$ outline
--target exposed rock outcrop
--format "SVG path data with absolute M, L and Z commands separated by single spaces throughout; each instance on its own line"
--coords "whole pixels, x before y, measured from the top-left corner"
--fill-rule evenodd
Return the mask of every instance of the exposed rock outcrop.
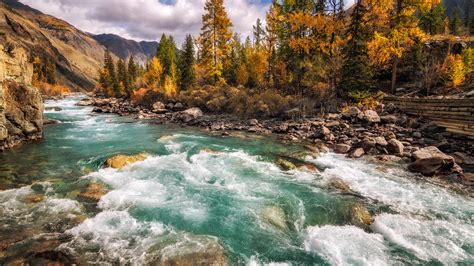
M 43 118 L 43 110 L 44 108 L 42 98 L 38 90 L 31 86 L 31 82 L 33 70 L 31 65 L 28 61 L 27 53 L 24 49 L 7 46 L 0 44 L 0 151 L 17 145 L 25 141 L 30 141 L 42 138 Z

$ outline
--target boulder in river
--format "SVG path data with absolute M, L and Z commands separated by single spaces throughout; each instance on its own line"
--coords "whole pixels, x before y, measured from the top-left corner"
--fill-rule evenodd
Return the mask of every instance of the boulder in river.
M 349 185 L 342 180 L 341 178 L 334 177 L 330 179 L 328 183 L 329 187 L 334 188 L 341 191 L 341 192 L 348 193 L 352 192 L 352 191 Z
M 94 182 L 89 184 L 85 190 L 78 195 L 79 198 L 89 202 L 93 202 L 95 203 L 99 202 L 102 196 L 106 193 L 106 189 L 105 186 L 99 183 Z
M 284 211 L 281 207 L 275 206 L 269 206 L 262 210 L 261 216 L 265 222 L 266 222 L 282 230 L 287 230 L 288 228 L 287 224 L 286 223 L 286 216 Z
M 296 169 L 296 167 L 293 163 L 283 159 L 278 159 L 276 163 L 280 168 L 286 171 Z
M 414 172 L 422 173 L 425 176 L 433 176 L 437 174 L 463 173 L 462 171 L 455 161 L 453 157 L 445 154 L 437 148 L 433 146 L 423 148 L 417 151 L 413 152 L 412 156 L 415 161 L 409 165 L 409 169 Z
M 105 162 L 105 166 L 117 169 L 120 169 L 128 165 L 132 164 L 136 162 L 143 161 L 148 157 L 147 155 L 142 153 L 143 154 L 131 155 L 116 155 L 110 158 Z
M 359 227 L 366 228 L 372 224 L 373 222 L 373 218 L 370 213 L 364 205 L 360 203 L 357 203 L 352 206 L 351 211 L 351 223 Z

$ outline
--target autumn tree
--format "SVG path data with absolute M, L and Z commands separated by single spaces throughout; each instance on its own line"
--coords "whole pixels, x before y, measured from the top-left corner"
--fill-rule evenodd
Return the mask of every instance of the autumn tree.
M 200 47 L 200 65 L 205 69 L 206 75 L 210 82 L 215 83 L 222 82 L 226 83 L 223 77 L 223 70 L 229 66 L 230 44 L 232 37 L 231 28 L 232 24 L 228 16 L 223 3 L 223 0 L 207 0 L 205 3 L 205 13 L 202 18 L 203 26 L 202 25 L 199 41 Z
M 191 35 L 187 35 L 184 44 L 183 42 L 182 52 L 179 59 L 179 62 L 180 84 L 181 89 L 186 90 L 190 88 L 194 85 L 196 81 L 195 66 L 195 58 L 194 41 Z
M 369 53 L 372 62 L 375 66 L 382 67 L 391 67 L 391 90 L 394 94 L 397 78 L 398 68 L 401 58 L 410 48 L 415 42 L 416 38 L 423 38 L 424 34 L 418 25 L 419 21 L 415 14 L 427 3 L 432 4 L 434 1 L 398 0 L 381 0 L 371 8 L 372 11 L 381 13 L 380 16 L 386 18 L 375 32 L 373 39 L 368 43 Z

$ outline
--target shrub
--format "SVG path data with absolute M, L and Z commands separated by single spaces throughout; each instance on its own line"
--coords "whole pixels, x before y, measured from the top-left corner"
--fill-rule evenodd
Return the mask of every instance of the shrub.
M 464 64 L 463 57 L 460 55 L 449 55 L 447 58 L 443 68 L 445 83 L 446 85 L 454 88 L 458 88 L 465 80 L 466 72 L 466 68 Z

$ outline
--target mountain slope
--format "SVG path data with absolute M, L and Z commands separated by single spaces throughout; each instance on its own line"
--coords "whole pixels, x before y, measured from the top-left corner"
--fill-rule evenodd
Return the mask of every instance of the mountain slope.
M 58 82 L 78 90 L 84 89 L 89 90 L 95 87 L 98 71 L 102 64 L 105 48 L 87 34 L 81 31 L 64 21 L 48 15 L 46 15 L 15 0 L 0 0 L 0 42 L 17 47 L 21 47 L 26 50 L 30 57 L 30 60 L 37 56 L 45 60 L 50 60 L 55 63 Z
M 121 58 L 126 59 L 132 55 L 142 64 L 146 63 L 150 59 L 156 54 L 158 43 L 156 42 L 148 42 L 144 41 L 138 42 L 133 40 L 129 40 L 113 34 L 101 34 L 92 36 L 94 39 L 103 45 L 112 52 Z

